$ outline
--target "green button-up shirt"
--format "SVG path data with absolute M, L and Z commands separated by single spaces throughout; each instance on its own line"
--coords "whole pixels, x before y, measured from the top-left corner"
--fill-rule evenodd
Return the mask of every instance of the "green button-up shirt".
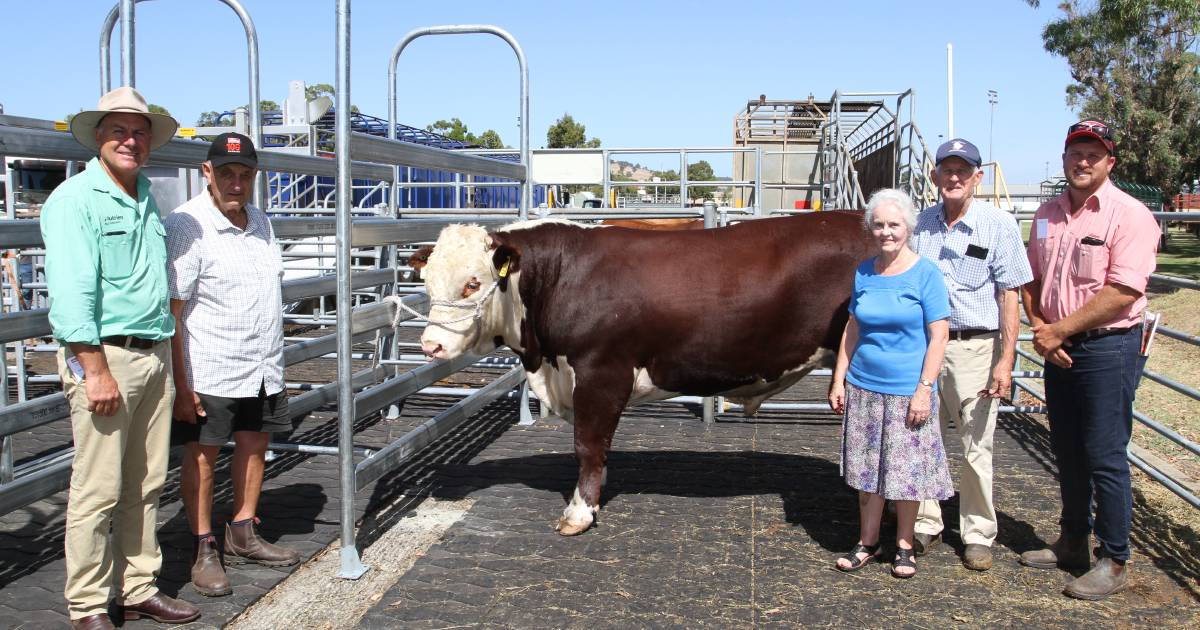
M 105 171 L 98 159 L 94 157 L 83 172 L 68 179 L 51 194 L 41 211 L 40 228 L 46 248 L 46 275 L 51 305 L 49 317 L 54 337 L 61 342 L 99 345 L 101 336 L 128 335 L 154 340 L 170 338 L 174 331 L 174 319 L 170 313 L 167 286 L 165 232 L 147 178 L 139 173 L 137 184 L 138 200 L 132 199 Z

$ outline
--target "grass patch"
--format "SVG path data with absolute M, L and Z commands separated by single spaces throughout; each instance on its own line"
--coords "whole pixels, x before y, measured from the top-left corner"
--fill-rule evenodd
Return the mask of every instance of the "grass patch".
M 1200 241 L 1193 235 L 1180 228 L 1169 228 L 1168 252 L 1159 252 L 1157 259 L 1157 272 L 1163 274 L 1174 275 L 1196 279 L 1200 279 Z

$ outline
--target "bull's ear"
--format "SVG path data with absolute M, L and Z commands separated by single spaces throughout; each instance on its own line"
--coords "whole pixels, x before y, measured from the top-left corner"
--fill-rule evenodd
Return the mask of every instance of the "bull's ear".
M 494 243 L 495 247 L 492 257 L 493 266 L 498 275 L 498 288 L 503 291 L 507 291 L 508 281 L 509 277 L 520 269 L 520 253 L 515 247 L 505 244 L 497 239 Z

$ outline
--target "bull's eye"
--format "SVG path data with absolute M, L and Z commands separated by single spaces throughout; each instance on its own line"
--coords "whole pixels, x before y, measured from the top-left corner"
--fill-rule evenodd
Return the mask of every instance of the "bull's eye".
M 462 297 L 467 297 L 473 294 L 479 290 L 482 284 L 475 278 L 473 278 L 465 284 L 462 293 Z

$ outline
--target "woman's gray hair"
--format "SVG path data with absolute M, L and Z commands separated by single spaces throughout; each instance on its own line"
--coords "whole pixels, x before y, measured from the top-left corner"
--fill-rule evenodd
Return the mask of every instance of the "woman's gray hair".
M 864 215 L 864 225 L 870 231 L 874 219 L 875 211 L 880 205 L 891 205 L 900 210 L 904 218 L 909 234 L 910 242 L 917 227 L 917 210 L 909 194 L 899 189 L 881 189 L 870 195 Z

